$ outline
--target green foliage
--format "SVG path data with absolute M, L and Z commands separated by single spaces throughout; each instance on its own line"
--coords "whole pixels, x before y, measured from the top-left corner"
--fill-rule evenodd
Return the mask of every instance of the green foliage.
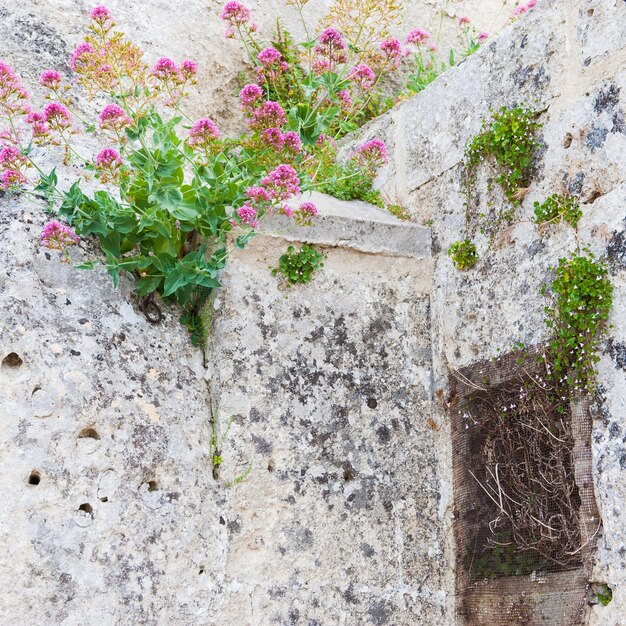
M 612 590 L 608 584 L 603 583 L 598 591 L 596 592 L 595 597 L 598 602 L 604 606 L 606 606 L 611 602 L 613 597 Z
M 414 58 L 414 66 L 408 77 L 406 88 L 409 96 L 415 95 L 423 90 L 441 74 L 455 65 L 455 55 L 454 50 L 450 49 L 448 63 L 437 60 L 436 55 L 434 51 L 430 51 L 426 57 L 420 47 Z
M 385 204 L 379 191 L 374 189 L 372 175 L 365 169 L 359 167 L 351 161 L 344 165 L 335 162 L 328 170 L 320 170 L 321 182 L 317 184 L 317 189 L 321 192 L 343 200 L 362 200 L 383 208 Z
M 124 155 L 132 167 L 120 181 L 118 198 L 107 190 L 96 191 L 91 198 L 83 192 L 78 181 L 65 192 L 58 213 L 65 217 L 79 235 L 96 235 L 106 259 L 106 266 L 116 285 L 120 271 L 134 272 L 138 278 L 135 291 L 143 297 L 157 290 L 164 298 L 185 305 L 200 292 L 218 287 L 217 273 L 224 267 L 227 255 L 226 236 L 231 230 L 231 207 L 243 204 L 246 188 L 257 180 L 262 171 L 244 150 L 239 152 L 239 158 L 234 150 L 225 149 L 207 162 L 200 162 L 196 154 L 177 136 L 176 127 L 181 121 L 180 116 L 164 121 L 153 109 L 127 131 L 129 140 Z M 245 232 L 236 241 L 239 247 L 244 246 L 252 233 Z M 42 178 L 40 185 L 42 193 L 46 193 L 47 181 Z
M 484 159 L 490 158 L 495 162 L 498 172 L 495 180 L 502 188 L 508 200 L 515 205 L 520 204 L 519 191 L 527 182 L 529 172 L 538 143 L 535 137 L 537 131 L 541 126 L 537 121 L 537 112 L 523 105 L 512 108 L 503 107 L 492 114 L 492 118 L 484 121 L 480 133 L 473 138 L 466 147 L 465 164 L 467 169 L 466 192 L 468 196 L 468 205 L 472 200 L 472 194 L 477 168 Z
M 319 269 L 323 268 L 323 264 L 324 254 L 317 251 L 311 246 L 304 244 L 298 253 L 293 246 L 289 246 L 286 253 L 281 256 L 279 260 L 279 267 L 272 270 L 272 275 L 282 274 L 290 285 L 308 283 L 311 279 L 314 272 Z
M 553 335 L 550 346 L 553 359 L 552 374 L 556 381 L 567 383 L 570 388 L 581 391 L 592 391 L 595 374 L 594 367 L 599 358 L 596 354 L 600 340 L 605 332 L 613 298 L 613 288 L 609 279 L 607 265 L 596 260 L 592 253 L 585 255 L 578 255 L 570 259 L 561 258 L 556 269 L 556 277 L 552 284 L 552 289 L 557 297 L 553 308 L 546 307 L 547 318 L 546 323 L 552 329 Z
M 474 243 L 468 239 L 455 242 L 449 247 L 448 254 L 452 259 L 458 270 L 467 270 L 473 267 L 477 262 L 479 258 Z
M 576 228 L 579 220 L 583 215 L 576 198 L 557 194 L 553 194 L 546 199 L 543 203 L 534 202 L 535 223 L 540 224 L 544 224 L 563 220 L 568 223 L 574 228 Z
M 407 221 L 411 220 L 411 215 L 406 208 L 398 204 L 387 204 L 384 208 L 398 219 Z

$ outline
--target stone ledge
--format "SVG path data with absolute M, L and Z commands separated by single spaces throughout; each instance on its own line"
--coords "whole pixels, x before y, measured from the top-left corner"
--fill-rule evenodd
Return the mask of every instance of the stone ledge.
M 343 201 L 321 193 L 314 192 L 305 194 L 290 204 L 295 208 L 303 201 L 313 201 L 319 209 L 319 215 L 310 227 L 295 226 L 292 220 L 279 215 L 268 216 L 262 220 L 258 232 L 263 235 L 287 240 L 347 248 L 368 253 L 410 257 L 418 259 L 431 257 L 431 229 L 409 222 L 400 220 L 383 210 L 361 201 Z

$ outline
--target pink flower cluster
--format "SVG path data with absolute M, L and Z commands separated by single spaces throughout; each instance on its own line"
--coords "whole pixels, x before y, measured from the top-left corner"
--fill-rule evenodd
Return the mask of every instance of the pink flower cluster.
M 257 211 L 251 205 L 248 201 L 242 206 L 236 212 L 242 224 L 249 227 L 254 229 L 258 226 Z
M 521 4 L 515 7 L 513 12 L 512 17 L 518 17 L 526 13 L 537 5 L 537 0 L 528 0 L 527 4 Z
M 302 225 L 311 225 L 312 219 L 317 216 L 319 212 L 315 204 L 311 202 L 305 202 L 301 203 L 297 210 L 293 214 L 294 218 L 297 224 Z
M 112 130 L 119 133 L 125 126 L 130 125 L 131 121 L 125 111 L 118 104 L 110 104 L 105 106 L 99 116 L 99 127 L 104 130 Z
M 269 146 L 278 152 L 282 151 L 294 155 L 298 154 L 303 149 L 299 135 L 293 131 L 289 131 L 284 133 L 278 128 L 273 127 L 263 130 L 261 133 L 261 138 L 262 142 L 265 146 Z
M 0 60 L 0 113 L 4 112 L 7 117 L 11 117 L 17 115 L 27 114 L 27 108 L 24 101 L 28 98 L 28 94 L 21 84 L 17 76 L 10 66 Z
M 50 128 L 46 120 L 45 114 L 35 111 L 31 111 L 26 117 L 26 123 L 30 125 L 32 133 L 33 141 L 38 144 L 43 143 L 50 132 Z
M 296 172 L 292 166 L 285 164 L 281 164 L 260 181 L 260 185 L 265 189 L 270 199 L 274 201 L 280 201 L 285 200 L 292 196 L 300 193 L 300 186 L 299 179 Z
M 171 82 L 178 85 L 192 78 L 196 75 L 198 68 L 197 63 L 192 60 L 184 60 L 179 67 L 174 61 L 167 57 L 163 57 L 158 59 L 156 63 L 151 70 L 151 75 L 158 80 L 162 82 Z
M 101 5 L 95 7 L 91 10 L 90 15 L 91 19 L 97 22 L 101 26 L 105 25 L 108 21 L 112 19 L 111 11 L 106 7 Z
M 376 77 L 372 69 L 365 64 L 359 64 L 347 75 L 358 87 L 364 91 L 368 90 L 375 84 Z
M 250 117 L 249 124 L 253 130 L 262 131 L 269 128 L 282 128 L 286 122 L 286 116 L 283 108 L 278 102 L 270 101 L 263 101 L 261 105 L 253 110 L 249 113 Z
M 313 61 L 313 69 L 316 74 L 319 75 L 327 71 L 333 70 L 337 64 L 341 64 L 347 62 L 346 45 L 340 33 L 336 29 L 330 28 L 326 28 L 319 36 L 316 44 L 313 50 L 317 56 Z
M 251 17 L 251 11 L 241 3 L 235 0 L 231 0 L 225 5 L 220 17 L 223 20 L 229 23 L 231 27 L 237 27 L 241 26 L 249 21 Z
M 50 129 L 61 132 L 71 127 L 71 117 L 67 108 L 62 104 L 55 102 L 51 102 L 44 108 L 43 115 L 47 124 Z
M 407 35 L 405 41 L 406 45 L 413 44 L 418 46 L 428 41 L 431 35 L 426 31 L 420 28 L 417 28 L 410 31 Z
M 203 118 L 196 122 L 190 131 L 188 144 L 193 147 L 208 150 L 214 147 L 220 136 L 220 132 L 214 121 L 209 118 Z
M 116 150 L 109 148 L 105 148 L 98 154 L 95 161 L 97 167 L 104 168 L 109 168 L 116 167 L 122 164 L 122 161 L 120 155 Z
M 59 250 L 67 255 L 67 249 L 72 246 L 76 245 L 79 241 L 78 236 L 68 227 L 54 220 L 45 225 L 40 237 L 41 244 L 46 248 L 52 250 Z
M 255 108 L 263 98 L 263 90 L 259 85 L 252 83 L 244 86 L 240 92 L 240 96 L 241 106 L 244 111 L 249 112 Z
M 58 71 L 52 70 L 46 70 L 41 74 L 40 81 L 41 85 L 54 91 L 59 87 L 62 81 L 62 76 Z
M 396 69 L 400 66 L 401 60 L 404 55 L 404 52 L 401 44 L 399 40 L 394 38 L 390 38 L 383 41 L 380 45 L 380 49 L 385 55 L 387 63 Z
M 354 162 L 368 168 L 376 168 L 386 163 L 388 158 L 388 154 L 386 146 L 382 140 L 376 139 L 372 139 L 359 147 L 352 153 L 351 157 Z
M 122 160 L 120 154 L 115 150 L 111 148 L 104 148 L 96 157 L 95 162 L 95 166 L 99 173 L 99 177 L 102 182 L 107 182 L 117 180 L 122 164 Z
M 257 58 L 261 65 L 256 68 L 257 75 L 259 79 L 269 82 L 275 81 L 280 75 L 288 70 L 288 64 L 282 60 L 282 56 L 279 51 L 272 47 L 267 47 L 260 52 Z
M 463 16 L 458 18 L 458 22 L 459 26 L 464 27 L 471 22 L 470 18 L 466 16 Z
M 26 159 L 17 148 L 11 145 L 5 145 L 0 150 L 0 166 L 3 170 L 1 179 L 2 183 L 2 188 L 5 190 L 27 182 L 26 178 L 22 172 L 27 163 Z
M 92 46 L 88 43 L 84 42 L 77 46 L 77 47 L 71 54 L 69 62 L 70 66 L 73 71 L 78 72 L 85 69 L 87 65 L 87 60 L 85 57 L 94 53 Z

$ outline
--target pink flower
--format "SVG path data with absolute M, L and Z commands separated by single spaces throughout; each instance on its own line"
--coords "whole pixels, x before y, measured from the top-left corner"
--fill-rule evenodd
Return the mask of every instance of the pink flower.
M 286 124 L 286 118 L 284 110 L 278 102 L 270 101 L 264 101 L 261 106 L 253 111 L 249 123 L 250 127 L 255 130 L 262 130 L 273 127 L 280 128 Z
M 276 200 L 285 200 L 293 195 L 300 194 L 299 180 L 296 172 L 292 166 L 285 164 L 281 164 L 260 181 L 260 185 L 265 188 L 271 199 Z
M 229 39 L 234 39 L 236 35 L 234 30 L 231 26 L 224 31 L 224 38 Z M 231 222 L 233 221 L 235 220 L 231 220 Z
M 425 42 L 429 39 L 431 35 L 426 31 L 420 28 L 417 28 L 410 31 L 407 35 L 405 42 L 407 44 L 411 44 L 420 45 Z
M 99 116 L 99 126 L 101 129 L 119 131 L 132 122 L 124 110 L 118 104 L 110 104 L 105 106 Z
M 482 31 L 484 32 L 480 32 L 478 36 L 478 41 L 481 43 L 485 41 L 489 38 L 489 33 Z
M 261 133 L 261 139 L 264 144 L 271 147 L 277 151 L 280 151 L 283 147 L 283 136 L 281 130 L 277 128 L 273 127 L 263 130 Z
M 61 131 L 70 127 L 71 125 L 71 117 L 69 112 L 65 106 L 59 103 L 51 102 L 44 109 L 43 114 L 47 123 L 51 129 Z
M 315 204 L 311 202 L 305 202 L 299 205 L 298 211 L 302 214 L 308 216 L 314 217 L 318 215 L 318 210 Z
M 255 228 L 258 226 L 257 211 L 247 202 L 236 211 L 239 218 L 242 224 Z
M 50 129 L 46 121 L 46 118 L 44 114 L 36 111 L 31 111 L 27 116 L 25 122 L 31 126 L 34 140 L 38 143 L 50 133 Z
M 346 45 L 340 33 L 336 29 L 332 28 L 327 28 L 319 35 L 318 40 L 319 44 L 324 45 L 331 45 L 337 49 L 345 49 Z
M 163 57 L 158 59 L 151 71 L 151 75 L 158 79 L 158 80 L 165 81 L 179 78 L 179 71 L 174 61 L 166 57 Z
M 363 90 L 367 90 L 371 88 L 375 82 L 375 75 L 372 69 L 368 66 L 364 64 L 359 64 L 349 73 L 348 77 L 359 87 Z
M 347 62 L 347 56 L 345 52 L 346 45 L 340 33 L 336 30 L 332 28 L 327 28 L 319 35 L 316 46 L 314 48 L 314 53 L 323 57 L 314 61 L 315 70 L 318 75 L 329 69 L 336 64 Z
M 319 76 L 331 70 L 332 66 L 331 61 L 326 58 L 315 58 L 312 63 L 312 68 L 315 75 Z
M 297 154 L 302 150 L 302 144 L 299 135 L 294 131 L 289 131 L 284 133 L 282 137 L 283 143 L 284 148 L 288 151 L 292 153 Z
M 7 169 L 2 172 L 1 180 L 2 184 L 2 188 L 6 191 L 13 187 L 17 187 L 28 182 L 25 176 L 17 170 Z
M 280 210 L 286 217 L 290 218 L 294 215 L 294 211 L 292 207 L 287 204 L 283 204 Z
M 0 60 L 0 112 L 5 111 L 7 118 L 17 114 L 21 115 L 28 113 L 28 108 L 23 101 L 28 98 L 28 94 L 21 84 L 17 76 L 10 66 Z
M 352 101 L 349 92 L 346 90 L 341 90 L 337 95 L 339 100 L 342 111 L 349 110 L 352 105 Z
M 85 55 L 93 53 L 93 49 L 89 43 L 83 42 L 76 48 L 70 57 L 69 63 L 72 70 L 76 72 L 79 72 L 85 69 L 86 63 Z
M 46 248 L 53 250 L 58 250 L 66 253 L 67 248 L 75 245 L 80 241 L 77 235 L 68 227 L 54 220 L 45 225 L 40 237 L 41 244 Z
M 282 57 L 281 53 L 273 47 L 267 47 L 259 53 L 258 58 L 259 62 L 263 65 L 267 67 L 272 65 L 281 61 Z
M 203 118 L 196 122 L 190 131 L 188 143 L 191 146 L 207 149 L 215 145 L 216 140 L 218 140 L 220 136 L 220 132 L 214 121 L 209 118 Z
M 180 71 L 184 78 L 188 79 L 196 75 L 198 68 L 198 66 L 196 62 L 192 60 L 184 60 L 181 64 Z
M 398 39 L 390 38 L 381 43 L 380 46 L 381 51 L 384 53 L 390 63 L 397 68 L 400 64 L 403 53 L 402 47 L 400 42 Z
M 62 77 L 60 73 L 54 70 L 45 70 L 41 75 L 40 80 L 40 84 L 45 87 L 53 90 L 57 89 L 61 85 Z
M 109 148 L 104 148 L 97 156 L 95 160 L 95 166 L 99 173 L 99 180 L 104 183 L 117 180 L 122 164 L 122 160 L 119 154 L 116 150 Z
M 257 204 L 269 203 L 271 199 L 266 189 L 258 186 L 254 186 L 247 189 L 246 194 L 249 199 Z
M 91 10 L 90 15 L 91 19 L 101 24 L 105 23 L 106 21 L 111 19 L 111 11 L 106 7 L 101 5 L 97 6 Z
M 466 16 L 463 16 L 458 18 L 458 23 L 461 27 L 462 26 L 471 22 L 470 18 Z
M 369 167 L 377 167 L 387 162 L 388 156 L 387 149 L 383 141 L 376 139 L 372 139 L 359 147 L 352 153 L 351 158 L 357 163 Z
M 227 22 L 234 27 L 241 26 L 250 20 L 251 10 L 235 0 L 231 0 L 225 5 L 220 17 L 223 20 Z
M 98 154 L 95 160 L 97 166 L 100 167 L 110 168 L 116 166 L 121 165 L 122 161 L 120 155 L 116 150 L 109 148 L 105 148 Z
M 535 7 L 537 3 L 538 0 L 528 0 L 527 5 L 526 5 L 528 10 L 529 10 Z
M 243 110 L 248 111 L 255 107 L 263 97 L 263 90 L 258 84 L 248 84 L 241 89 L 240 96 L 241 105 Z
M 0 151 L 0 165 L 4 168 L 17 168 L 24 163 L 25 159 L 21 153 L 18 149 L 11 145 L 8 145 L 1 148 Z

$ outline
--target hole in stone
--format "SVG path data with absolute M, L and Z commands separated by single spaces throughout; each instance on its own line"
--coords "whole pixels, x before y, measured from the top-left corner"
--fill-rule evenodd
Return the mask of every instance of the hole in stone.
M 566 149 L 570 147 L 573 139 L 573 137 L 571 133 L 567 133 L 564 139 L 563 146 Z
M 88 503 L 82 503 L 78 508 L 78 510 L 88 514 L 88 515 L 93 516 L 93 507 Z
M 156 481 L 154 480 L 149 480 L 148 482 L 147 480 L 148 490 L 148 491 L 153 492 L 158 490 L 158 486 Z
M 594 12 L 594 10 L 595 9 L 591 8 L 587 10 L 587 14 L 589 17 L 593 16 Z
M 31 395 L 34 395 L 36 392 L 41 390 L 42 388 L 39 386 L 35 386 L 37 387 L 34 387 L 31 393 Z
M 275 469 L 275 463 L 273 459 L 270 459 L 268 462 L 267 468 L 269 472 L 273 472 Z
M 78 438 L 88 438 L 96 440 L 100 440 L 100 437 L 96 430 L 90 427 L 82 429 L 78 435 Z
M 205 573 L 205 571 L 204 567 L 201 567 L 199 570 L 199 575 L 201 575 Z
M 368 398 L 366 402 L 368 407 L 372 409 L 374 409 L 376 408 L 378 404 L 376 399 L 374 398 Z
M 39 485 L 41 478 L 39 472 L 36 471 L 32 471 L 27 482 L 31 485 Z
M 101 502 L 108 502 L 108 497 L 104 496 L 99 498 Z
M 7 368 L 16 368 L 20 367 L 23 363 L 23 361 L 19 355 L 14 352 L 10 352 L 2 361 L 2 367 Z

